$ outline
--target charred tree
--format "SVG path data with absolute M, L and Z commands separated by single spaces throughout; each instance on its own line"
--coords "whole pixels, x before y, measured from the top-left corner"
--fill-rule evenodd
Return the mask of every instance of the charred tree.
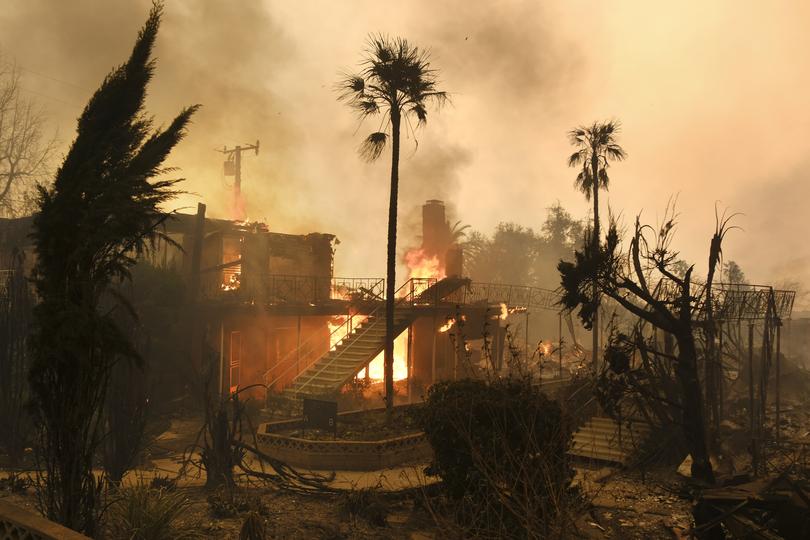
M 634 316 L 671 336 L 675 343 L 674 371 L 680 390 L 684 436 L 689 451 L 693 459 L 692 476 L 710 483 L 715 480 L 709 458 L 706 434 L 706 420 L 699 369 L 698 350 L 696 343 L 696 317 L 704 307 L 700 301 L 701 294 L 695 294 L 692 276 L 693 268 L 689 267 L 682 277 L 672 272 L 672 266 L 679 254 L 670 248 L 676 223 L 674 209 L 668 207 L 667 218 L 659 230 L 655 231 L 636 220 L 634 232 L 627 254 L 620 251 L 620 240 L 616 225 L 612 223 L 596 258 L 588 246 L 576 252 L 574 262 L 561 261 L 558 266 L 563 290 L 562 304 L 569 310 L 579 309 L 578 314 L 587 328 L 593 323 L 594 299 L 591 284 L 592 276 L 597 276 L 600 291 Z M 646 233 L 656 232 L 655 241 L 648 241 Z M 715 248 L 719 248 L 722 239 L 724 224 Z
M 34 330 L 32 338 L 31 407 L 39 438 L 34 451 L 39 462 L 37 488 L 41 510 L 52 520 L 92 536 L 96 534 L 104 476 L 97 477 L 92 468 L 105 434 L 103 411 L 113 366 L 117 362 L 137 362 L 138 354 L 115 320 L 116 311 L 131 311 L 131 306 L 113 290 L 114 283 L 129 280 L 131 266 L 161 237 L 159 227 L 169 216 L 159 208 L 176 195 L 176 180 L 159 179 L 164 159 L 181 139 L 196 107 L 185 108 L 165 129 L 152 130 L 152 121 L 143 110 L 147 87 L 156 66 L 151 54 L 161 21 L 162 5 L 156 2 L 138 36 L 129 59 L 106 77 L 79 117 L 76 136 L 50 188 L 39 187 L 39 212 L 34 219 L 33 236 L 37 258 L 32 278 L 40 301 L 34 311 Z

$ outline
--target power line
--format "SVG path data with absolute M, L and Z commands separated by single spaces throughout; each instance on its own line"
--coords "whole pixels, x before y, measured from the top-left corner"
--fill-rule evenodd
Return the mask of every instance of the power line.
M 18 68 L 29 73 L 51 80 L 57 82 L 76 88 L 83 91 L 90 91 L 90 90 L 74 83 L 70 82 L 48 75 L 35 71 L 20 65 L 17 65 Z
M 18 86 L 18 89 L 27 92 L 49 99 L 68 105 L 75 106 L 79 106 L 78 103 L 65 101 L 59 98 L 55 98 L 55 97 L 20 86 Z

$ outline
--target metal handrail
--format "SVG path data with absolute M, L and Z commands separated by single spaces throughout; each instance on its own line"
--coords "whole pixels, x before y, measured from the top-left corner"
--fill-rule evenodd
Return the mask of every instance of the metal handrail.
M 456 301 L 460 304 L 465 304 L 479 302 L 502 302 L 512 306 L 531 307 L 537 307 L 550 310 L 559 311 L 558 303 L 561 296 L 557 291 L 538 287 L 484 282 L 471 282 L 468 286 L 460 289 L 449 295 L 446 299 Z
M 428 289 L 438 281 L 433 278 L 411 278 L 396 290 L 394 294 L 395 298 L 403 289 L 410 286 L 409 294 L 403 299 L 410 299 L 412 302 L 417 289 L 416 284 L 427 284 L 423 291 Z M 336 342 L 334 346 L 335 350 L 348 337 L 352 334 L 353 320 L 358 314 L 350 314 L 346 321 L 330 333 L 330 344 L 333 335 L 342 330 L 348 324 L 348 330 L 342 339 Z M 290 372 L 295 365 L 291 361 L 288 366 L 271 382 L 267 383 L 268 374 L 275 369 L 267 370 L 264 377 L 266 385 L 271 388 Z M 301 349 L 301 344 L 289 352 L 277 363 L 277 367 L 287 362 L 296 353 Z M 384 304 L 377 307 L 370 313 L 366 316 L 366 320 L 371 319 L 380 309 L 384 308 Z M 305 367 L 302 373 L 306 371 L 320 359 L 319 357 Z M 313 333 L 303 344 L 307 344 L 316 337 Z M 343 278 L 333 278 L 339 280 Z M 384 279 L 379 281 L 384 283 Z
M 395 302 L 395 306 L 408 302 L 412 304 L 417 296 L 415 286 L 417 284 L 427 284 L 427 287 L 419 292 L 419 297 L 423 294 L 438 282 L 435 278 L 410 278 L 394 292 Z M 306 387 L 310 382 L 321 374 L 332 362 L 329 362 L 303 382 L 302 387 Z M 368 319 L 371 319 L 377 311 L 385 308 L 385 304 L 379 306 L 369 314 Z M 397 298 L 399 292 L 409 286 L 409 291 L 404 297 Z M 362 338 L 373 325 L 369 325 L 362 333 L 357 335 L 357 339 Z M 338 353 L 333 362 L 339 359 L 341 355 L 346 349 Z M 435 290 L 436 294 L 438 294 L 438 290 Z M 347 337 L 352 334 L 347 334 Z M 316 360 L 312 365 L 318 361 Z
M 330 300 L 339 300 L 358 295 L 365 296 L 376 301 L 383 297 L 386 279 L 374 277 L 340 277 L 326 276 L 264 273 L 256 275 L 258 285 L 242 283 L 237 291 L 223 291 L 217 277 L 208 278 L 205 287 L 205 294 L 210 297 L 217 297 L 224 293 L 234 295 L 244 300 L 248 300 L 255 296 L 264 296 L 263 300 L 313 304 Z M 243 264 L 242 259 L 207 269 L 206 271 L 221 270 Z
M 276 274 L 263 274 L 262 281 L 266 288 L 266 294 L 269 299 L 279 298 L 284 301 L 288 301 L 284 293 L 291 292 L 293 301 L 316 303 L 328 300 L 338 300 L 357 292 L 365 292 L 372 297 L 379 298 L 384 290 L 385 279 L 379 278 L 367 278 L 345 277 L 288 275 Z M 320 293 L 328 289 L 327 297 L 323 297 Z
M 795 299 L 796 291 L 776 289 L 771 286 L 721 282 L 712 284 L 712 317 L 717 320 L 759 320 L 774 316 L 783 319 L 790 318 Z M 694 306 L 695 319 L 707 319 L 706 283 L 694 280 L 690 283 L 693 288 L 690 292 L 690 303 Z M 671 280 L 663 278 L 658 284 L 659 298 L 669 302 L 676 302 L 680 291 L 675 289 L 677 284 Z
M 359 314 L 349 314 L 345 322 L 332 331 L 329 336 L 330 344 L 332 336 L 348 325 L 349 330 L 343 338 L 335 343 L 335 348 L 350 334 L 352 326 L 351 323 L 353 318 Z M 310 342 L 316 337 L 316 333 L 312 333 L 305 341 L 294 349 L 288 352 L 282 359 L 277 362 L 276 368 L 284 363 L 300 350 L 301 346 Z M 268 369 L 264 376 L 266 387 L 271 388 L 296 365 L 292 362 L 288 367 L 271 382 L 267 383 L 268 374 L 275 370 L 273 369 Z M 313 365 L 320 357 L 305 367 L 304 371 Z

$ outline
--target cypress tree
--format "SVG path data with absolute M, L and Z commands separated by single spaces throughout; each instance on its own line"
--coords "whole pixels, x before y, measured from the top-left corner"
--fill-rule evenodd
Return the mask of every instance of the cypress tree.
M 86 105 L 78 121 L 77 133 L 51 188 L 39 187 L 39 212 L 34 219 L 33 238 L 37 256 L 32 278 L 40 301 L 34 312 L 35 327 L 32 342 L 31 409 L 39 434 L 36 450 L 39 467 L 37 490 L 41 509 L 48 518 L 93 537 L 97 530 L 104 476 L 93 473 L 94 460 L 104 435 L 103 412 L 112 365 L 118 361 L 137 361 L 135 350 L 113 319 L 115 310 L 127 307 L 122 299 L 114 303 L 113 283 L 130 279 L 130 267 L 160 238 L 159 225 L 169 216 L 160 207 L 177 195 L 176 182 L 162 177 L 168 170 L 162 165 L 172 148 L 181 140 L 196 106 L 186 108 L 164 129 L 154 129 L 152 119 L 143 111 L 146 92 L 156 66 L 152 54 L 162 15 L 162 4 L 155 2 L 127 61 L 108 75 Z

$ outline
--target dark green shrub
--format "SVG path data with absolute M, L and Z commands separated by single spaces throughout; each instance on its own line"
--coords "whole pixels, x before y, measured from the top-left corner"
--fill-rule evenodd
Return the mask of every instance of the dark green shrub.
M 530 379 L 505 378 L 490 381 L 466 380 L 438 383 L 430 388 L 420 421 L 435 454 L 435 458 L 428 471 L 441 477 L 447 495 L 456 510 L 456 521 L 470 534 L 483 536 L 518 537 L 549 536 L 552 527 L 559 526 L 559 519 L 570 496 L 569 489 L 572 474 L 566 455 L 570 440 L 570 430 L 558 404 L 550 400 L 533 385 Z

